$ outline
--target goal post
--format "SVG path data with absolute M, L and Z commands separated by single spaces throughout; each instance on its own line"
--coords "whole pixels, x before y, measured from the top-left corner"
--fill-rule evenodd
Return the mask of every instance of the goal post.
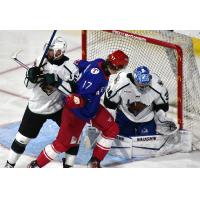
M 198 116 L 200 112 L 200 105 L 197 105 L 200 99 L 200 91 L 193 89 L 196 87 L 200 86 L 200 77 L 198 68 L 193 54 L 191 38 L 184 35 L 168 31 L 163 31 L 133 30 L 129 31 L 115 30 L 93 30 L 85 31 L 82 31 L 82 58 L 90 60 L 100 57 L 105 59 L 112 51 L 119 49 L 123 50 L 129 57 L 129 61 L 128 70 L 134 71 L 132 70 L 139 65 L 145 65 L 149 67 L 152 72 L 159 75 L 169 91 L 170 105 L 176 111 L 177 121 L 180 129 L 190 129 L 194 134 L 194 142 L 199 150 L 200 148 L 200 135 L 198 132 L 200 129 L 200 120 Z M 195 117 L 195 121 L 192 121 L 193 117 Z

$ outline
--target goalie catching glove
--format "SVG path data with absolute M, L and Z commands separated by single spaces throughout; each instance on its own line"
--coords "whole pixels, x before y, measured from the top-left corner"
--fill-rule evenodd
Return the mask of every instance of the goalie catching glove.
M 165 112 L 162 110 L 158 110 L 160 111 L 156 112 L 155 116 L 155 120 L 157 128 L 157 132 L 164 135 L 170 135 L 174 133 L 178 128 L 175 122 L 171 119 L 167 117 Z
M 66 104 L 68 108 L 73 108 L 71 109 L 76 108 L 80 108 L 84 107 L 85 103 L 85 100 L 80 95 L 76 94 L 72 94 L 66 97 Z

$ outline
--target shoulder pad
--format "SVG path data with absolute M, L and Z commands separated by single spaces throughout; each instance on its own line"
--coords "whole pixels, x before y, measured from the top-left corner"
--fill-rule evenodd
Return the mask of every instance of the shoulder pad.
M 115 77 L 113 81 L 114 84 L 119 86 L 120 87 L 129 83 L 130 82 L 128 78 L 127 77 L 127 73 L 125 72 L 118 72 L 115 76 L 114 74 Z

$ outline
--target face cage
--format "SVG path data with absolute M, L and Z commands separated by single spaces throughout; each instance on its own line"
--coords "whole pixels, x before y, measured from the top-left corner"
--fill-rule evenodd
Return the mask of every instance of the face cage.
M 53 60 L 57 60 L 61 57 L 62 57 L 65 52 L 64 50 L 58 49 L 51 49 L 50 47 L 49 51 L 53 51 Z M 59 50 L 61 50 L 61 54 L 57 56 L 56 57 L 56 52 Z
M 59 49 L 55 49 L 53 50 L 54 52 L 54 60 L 58 60 L 61 56 L 62 57 L 65 52 L 64 50 Z M 56 52 L 59 50 L 61 50 L 61 54 L 58 56 L 56 56 Z
M 150 80 L 149 84 L 141 84 L 139 83 L 135 80 L 136 87 L 141 91 L 143 91 L 143 92 L 148 89 L 151 84 L 151 77 Z
M 60 49 L 56 49 L 50 48 L 48 49 L 54 52 L 53 55 L 54 56 L 53 60 L 56 60 L 60 58 L 65 52 L 65 50 Z M 58 56 L 56 56 L 56 52 L 59 50 L 61 50 L 61 54 Z M 46 42 L 43 48 L 44 52 L 45 50 L 46 49 L 48 44 Z

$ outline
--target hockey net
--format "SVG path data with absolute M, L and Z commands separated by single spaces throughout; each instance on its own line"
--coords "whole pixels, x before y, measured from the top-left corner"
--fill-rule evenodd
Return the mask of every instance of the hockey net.
M 82 31 L 82 53 L 83 59 L 91 60 L 97 58 L 105 58 L 113 51 L 119 49 L 123 50 L 129 57 L 129 64 L 127 70 L 132 72 L 135 67 L 141 65 L 145 65 L 149 67 L 152 72 L 158 74 L 168 89 L 169 93 L 170 111 L 175 113 L 177 122 L 180 129 L 186 129 L 191 131 L 193 135 L 193 145 L 194 149 L 200 149 L 200 90 L 198 89 L 200 85 L 200 74 L 193 52 L 192 40 L 190 37 L 180 34 L 168 31 L 146 31 L 148 30 L 140 31 L 139 30 L 133 31 L 90 31 Z

